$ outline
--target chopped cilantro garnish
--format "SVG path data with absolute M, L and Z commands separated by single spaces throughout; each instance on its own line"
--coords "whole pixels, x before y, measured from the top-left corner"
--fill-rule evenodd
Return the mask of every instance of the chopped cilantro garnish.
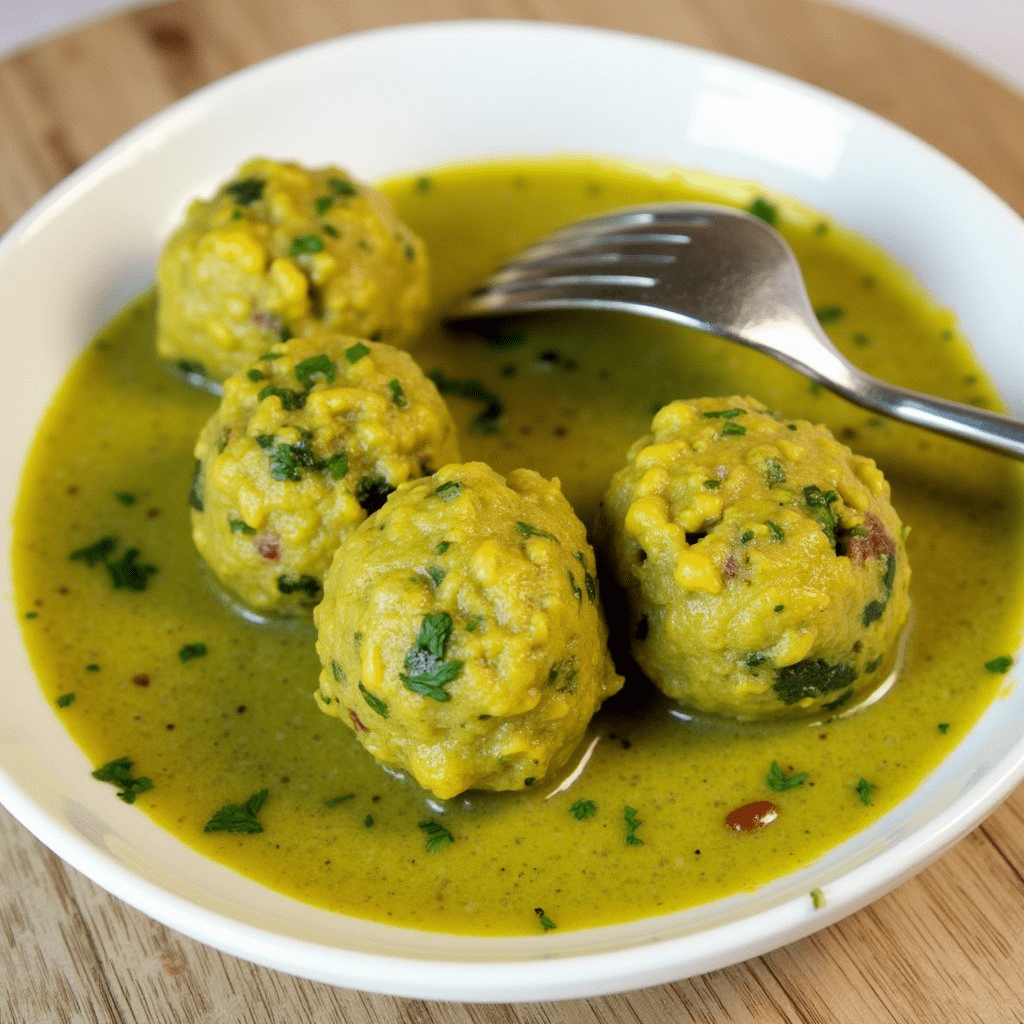
M 785 482 L 787 477 L 784 465 L 780 460 L 773 457 L 766 459 L 764 469 L 766 481 L 769 487 L 775 487 Z
M 430 820 L 418 822 L 418 826 L 425 834 L 425 844 L 427 852 L 437 852 L 446 846 L 454 842 L 454 837 L 444 826 L 437 822 Z
M 823 324 L 835 322 L 843 318 L 844 314 L 843 308 L 838 306 L 826 306 L 815 309 L 815 314 L 820 324 Z
M 56 700 L 58 707 L 65 708 L 69 706 L 74 702 L 76 695 L 74 692 L 71 692 L 60 695 Z
M 761 196 L 757 196 L 748 206 L 748 212 L 761 219 L 770 225 L 775 226 L 778 221 L 778 211 L 776 205 L 765 198 Z
M 393 403 L 397 408 L 402 409 L 407 407 L 407 402 L 401 382 L 397 379 L 392 379 L 388 381 L 388 386 Z
M 328 473 L 332 480 L 340 480 L 348 473 L 348 463 L 346 454 L 343 452 L 335 455 L 326 460 L 324 467 Z
M 543 908 L 539 907 L 535 907 L 534 912 L 537 916 L 542 929 L 546 932 L 557 928 L 556 924 L 545 912 Z
M 336 682 L 343 683 L 348 679 L 344 671 L 336 660 L 332 660 L 331 663 L 332 673 Z
M 475 615 L 470 618 L 466 623 L 464 629 L 469 632 L 474 632 L 479 628 L 483 621 L 483 616 Z
M 303 574 L 297 577 L 285 575 L 278 577 L 277 585 L 279 592 L 285 595 L 290 595 L 294 593 L 304 593 L 311 601 L 318 601 L 322 595 L 322 585 L 316 578 L 308 574 Z
M 229 518 L 229 528 L 232 533 L 241 533 L 244 535 L 252 535 L 257 531 L 240 519 L 234 518 Z
M 773 521 L 766 521 L 766 525 L 770 533 L 775 540 L 782 542 L 785 538 L 785 534 L 782 528 Z
M 741 534 L 739 539 L 741 544 L 746 544 L 753 540 L 755 536 L 754 530 L 747 529 Z
M 119 491 L 115 491 L 112 496 L 123 505 L 129 507 L 135 504 L 136 500 L 137 500 L 135 495 L 129 492 Z
M 191 507 L 199 512 L 204 512 L 204 468 L 201 460 L 196 459 L 194 465 L 194 469 L 189 491 L 188 496 L 188 502 Z
M 323 196 L 315 199 L 314 204 L 314 208 L 317 216 L 322 217 L 327 211 L 333 203 L 333 198 L 330 196 Z
M 808 510 L 812 518 L 820 525 L 828 540 L 831 547 L 835 548 L 837 539 L 837 530 L 839 523 L 839 514 L 832 509 L 832 505 L 840 499 L 837 492 L 833 490 L 823 491 L 815 485 L 803 487 L 803 495 Z
M 382 718 L 387 718 L 389 712 L 388 705 L 381 699 L 366 689 L 362 682 L 359 682 L 358 688 L 365 701 L 369 706 L 373 710 Z
M 574 575 L 571 570 L 567 570 L 567 576 L 571 590 L 578 604 L 582 604 L 583 592 L 577 583 Z
M 313 378 L 319 375 L 328 383 L 334 383 L 336 372 L 335 363 L 325 354 L 309 357 L 299 362 L 294 369 L 295 376 L 305 389 L 311 389 L 315 382 Z
M 263 832 L 263 825 L 256 819 L 268 796 L 268 790 L 264 788 L 250 796 L 243 805 L 228 804 L 217 810 L 204 827 L 204 832 L 224 831 L 234 833 L 255 834 Z
M 272 437 L 269 446 L 263 444 L 260 437 L 256 441 L 268 450 L 268 455 L 270 475 L 275 479 L 281 481 L 297 482 L 301 479 L 303 470 L 320 468 L 307 442 L 302 440 L 291 445 L 283 443 L 274 445 Z
M 384 505 L 388 497 L 395 489 L 384 477 L 378 474 L 371 474 L 360 478 L 356 486 L 355 495 L 359 504 L 368 515 L 376 511 Z
M 435 586 L 439 586 L 446 574 L 444 569 L 443 569 L 438 566 L 428 566 L 425 571 L 427 575 L 432 581 Z
M 202 642 L 197 642 L 184 645 L 179 651 L 179 657 L 182 662 L 186 662 L 193 659 L 205 656 L 208 652 L 206 644 Z
M 814 908 L 816 910 L 823 909 L 826 905 L 826 900 L 823 891 L 817 887 L 811 890 L 809 894 Z
M 703 481 L 703 487 L 706 489 L 717 489 L 722 485 L 722 481 L 716 478 L 711 478 Z
M 817 698 L 827 693 L 847 687 L 857 678 L 857 670 L 851 665 L 827 663 L 824 659 L 806 659 L 794 664 L 777 669 L 773 689 L 784 704 L 794 704 L 806 698 Z
M 802 786 L 809 776 L 809 772 L 794 772 L 788 775 L 780 767 L 777 760 L 773 760 L 766 777 L 768 788 L 774 792 L 781 792 L 794 788 Z
M 625 805 L 623 813 L 624 820 L 626 824 L 626 832 L 625 841 L 627 845 L 640 846 L 644 845 L 644 841 L 638 837 L 636 833 L 643 822 L 637 818 L 637 811 L 633 808 Z
M 597 811 L 596 805 L 592 800 L 586 799 L 578 799 L 569 807 L 569 812 L 577 821 L 582 821 L 594 816 Z
M 1013 664 L 1013 658 L 1007 655 L 1003 655 L 992 659 L 984 664 L 984 668 L 989 672 L 995 674 L 1005 674 Z
M 265 379 L 265 376 L 263 372 L 257 368 L 250 368 L 246 374 L 247 379 L 251 382 L 255 383 Z
M 258 391 L 257 398 L 260 402 L 269 397 L 278 397 L 284 410 L 289 411 L 301 410 L 305 404 L 307 396 L 306 392 L 270 385 Z
M 417 190 L 421 192 L 425 192 L 430 190 L 432 184 L 429 177 L 424 176 L 417 179 L 416 186 Z
M 344 196 L 349 197 L 357 194 L 357 188 L 351 181 L 333 176 L 328 183 L 331 190 L 335 196 Z
M 92 776 L 97 780 L 110 783 L 120 788 L 117 796 L 126 803 L 133 803 L 137 795 L 153 788 L 152 780 L 147 777 L 136 777 L 132 776 L 133 761 L 127 757 L 121 757 L 109 762 L 92 772 Z
M 710 419 L 720 418 L 727 419 L 732 419 L 746 414 L 746 410 L 738 407 L 733 407 L 723 410 L 713 410 L 704 412 L 702 417 Z
M 943 722 L 944 723 L 939 723 L 937 727 L 939 731 L 943 735 L 947 733 L 951 723 Z
M 446 501 L 456 498 L 461 492 L 464 486 L 460 481 L 448 481 L 438 486 L 432 493 Z
M 354 793 L 349 793 L 347 794 L 339 795 L 325 799 L 324 804 L 328 807 L 334 807 L 354 799 L 355 795 Z
M 453 621 L 447 611 L 425 615 L 416 640 L 405 656 L 404 663 L 406 671 L 399 674 L 400 678 L 406 687 L 414 692 L 441 702 L 446 702 L 451 699 L 444 687 L 461 673 L 464 663 L 460 660 L 446 660 L 446 649 L 451 636 Z
M 114 537 L 106 536 L 92 544 L 72 552 L 69 556 L 70 560 L 78 560 L 83 561 L 90 567 L 107 558 L 116 548 L 117 542 Z
M 858 781 L 855 788 L 861 803 L 867 806 L 872 806 L 871 793 L 877 787 L 862 776 Z
M 322 239 L 319 235 L 311 234 L 295 238 L 291 243 L 289 250 L 289 256 L 295 256 L 305 254 L 313 254 L 321 252 L 325 246 Z
M 441 541 L 435 549 L 435 553 L 441 555 L 445 554 L 450 547 L 452 542 L 448 541 Z
M 369 355 L 371 350 L 364 344 L 358 342 L 346 348 L 344 355 L 349 364 L 354 364 L 367 355 Z
M 263 179 L 251 177 L 232 182 L 225 187 L 225 192 L 233 201 L 242 206 L 246 206 L 262 198 L 265 183 Z
M 150 576 L 154 574 L 157 570 L 155 566 L 146 564 L 138 564 L 137 559 L 139 552 L 137 548 L 129 548 L 119 561 L 105 563 L 109 573 L 114 587 L 118 589 L 124 588 L 139 591 L 145 590 Z
M 524 537 L 528 538 L 535 537 L 551 540 L 557 543 L 558 539 L 551 533 L 540 529 L 524 521 L 516 521 L 515 526 L 516 530 Z
M 597 583 L 596 578 L 587 568 L 585 557 L 582 551 L 576 551 L 574 556 L 584 570 L 584 583 L 588 599 L 591 603 L 595 600 L 597 592 Z
M 733 420 L 726 420 L 722 427 L 722 432 L 723 436 L 737 436 L 746 434 L 746 428 L 741 424 Z

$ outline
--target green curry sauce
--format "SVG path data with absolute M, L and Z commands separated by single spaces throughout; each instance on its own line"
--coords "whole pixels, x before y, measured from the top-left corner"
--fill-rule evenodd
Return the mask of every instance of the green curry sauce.
M 785 415 L 819 421 L 883 467 L 909 534 L 914 612 L 901 678 L 883 700 L 859 713 L 818 724 L 756 729 L 680 720 L 644 680 L 633 676 L 592 722 L 593 756 L 575 784 L 549 798 L 558 779 L 515 794 L 472 794 L 444 805 L 378 767 L 343 726 L 319 713 L 312 698 L 319 669 L 309 623 L 248 621 L 229 606 L 192 547 L 187 504 L 194 442 L 216 399 L 186 383 L 153 355 L 154 298 L 148 294 L 115 320 L 81 354 L 44 419 L 24 473 L 14 543 L 16 599 L 40 684 L 72 735 L 116 791 L 195 849 L 299 900 L 378 921 L 455 933 L 524 934 L 589 927 L 667 912 L 746 890 L 803 865 L 896 806 L 951 749 L 1006 682 L 1007 655 L 1019 642 L 1024 600 L 1024 473 L 1011 461 L 875 417 L 821 390 L 779 364 L 729 343 L 664 324 L 616 315 L 559 315 L 493 324 L 488 337 L 434 329 L 414 354 L 445 391 L 462 433 L 463 454 L 505 471 L 524 465 L 558 478 L 585 522 L 656 407 L 676 397 L 749 393 Z M 799 255 L 818 314 L 839 347 L 869 372 L 918 389 L 991 406 L 997 398 L 952 322 L 906 275 L 862 241 L 793 203 L 763 200 L 752 187 L 699 176 L 657 176 L 579 159 L 449 168 L 385 185 L 403 218 L 428 244 L 439 312 L 509 253 L 562 222 L 628 203 L 677 198 L 733 202 L 775 217 Z M 778 808 L 774 821 L 744 831 L 729 826 L 767 820 L 748 807 L 763 800 Z

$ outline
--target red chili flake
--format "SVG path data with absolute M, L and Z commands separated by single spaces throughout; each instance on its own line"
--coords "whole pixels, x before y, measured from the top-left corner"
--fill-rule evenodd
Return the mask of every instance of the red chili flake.
M 778 817 L 779 811 L 778 807 L 769 801 L 755 801 L 734 809 L 728 814 L 725 820 L 726 826 L 738 832 L 743 831 L 752 831 L 769 825 Z
M 845 539 L 845 549 L 842 553 L 846 555 L 859 567 L 866 559 L 895 554 L 896 550 L 895 542 L 879 519 L 871 513 L 866 513 L 864 526 L 867 532 L 867 536 L 850 536 Z
M 253 544 L 257 552 L 262 558 L 273 561 L 280 557 L 280 552 L 281 538 L 276 532 L 265 532 L 255 536 L 253 540 Z
M 133 677 L 134 684 L 141 687 L 147 687 L 150 683 L 150 678 L 147 674 L 139 673 Z
M 368 729 L 359 717 L 355 709 L 349 707 L 348 711 L 351 719 L 357 731 L 368 732 Z

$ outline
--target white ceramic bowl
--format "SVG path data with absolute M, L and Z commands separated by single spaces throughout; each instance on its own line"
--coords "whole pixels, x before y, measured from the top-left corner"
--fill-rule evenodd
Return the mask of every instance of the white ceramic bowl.
M 368 179 L 448 162 L 511 155 L 574 152 L 701 168 L 759 182 L 820 209 L 877 242 L 906 265 L 958 318 L 1016 415 L 1024 414 L 1024 367 L 1018 335 L 1024 314 L 1024 223 L 993 194 L 942 155 L 877 117 L 806 85 L 721 56 L 643 38 L 537 23 L 471 22 L 410 26 L 341 38 L 277 58 L 200 91 L 143 125 L 81 168 L 38 204 L 0 242 L 0 306 L 5 312 L 5 345 L 17 347 L 18 387 L 7 389 L 0 413 L 5 449 L 0 485 L 6 510 L 12 507 L 20 465 L 38 419 L 72 358 L 109 316 L 150 283 L 159 247 L 191 196 L 211 190 L 251 153 L 290 156 L 312 164 L 338 162 Z M 1024 778 L 1024 690 L 1015 690 L 984 716 L 943 765 L 900 807 L 808 868 L 748 894 L 662 917 L 594 930 L 503 939 L 444 936 L 375 925 L 322 911 L 273 893 L 190 850 L 90 779 L 90 767 L 40 693 L 22 648 L 16 613 L 11 607 L 0 623 L 5 660 L 4 711 L 0 719 L 0 799 L 41 841 L 107 890 L 174 929 L 235 955 L 305 977 L 376 992 L 467 1001 L 509 1001 L 586 996 L 645 986 L 708 971 L 759 954 L 830 924 L 905 880 L 967 833 Z M 814 911 L 806 894 L 817 885 L 827 893 L 827 907 Z

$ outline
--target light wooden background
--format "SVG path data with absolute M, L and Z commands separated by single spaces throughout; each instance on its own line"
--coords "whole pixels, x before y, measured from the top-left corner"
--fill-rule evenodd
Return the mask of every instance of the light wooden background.
M 253 1022 L 406 1022 L 560 1024 L 682 1024 L 686 1022 L 983 1024 L 1024 1023 L 1024 787 L 983 825 L 930 868 L 879 902 L 825 931 L 766 956 L 700 978 L 613 997 L 558 1003 L 481 1006 L 422 1002 L 374 996 L 303 981 L 217 953 L 144 918 L 65 866 L 0 809 L 0 1024 L 111 1022 L 238 1024 Z M 87 157 L 143 119 L 206 82 L 283 50 L 341 33 L 400 22 L 462 17 L 508 17 L 592 24 L 672 39 L 738 56 L 814 83 L 874 110 L 941 148 L 1024 214 L 1024 98 L 940 49 L 874 21 L 808 0 L 251 0 L 177 0 L 88 27 L 0 62 L 0 230 Z

